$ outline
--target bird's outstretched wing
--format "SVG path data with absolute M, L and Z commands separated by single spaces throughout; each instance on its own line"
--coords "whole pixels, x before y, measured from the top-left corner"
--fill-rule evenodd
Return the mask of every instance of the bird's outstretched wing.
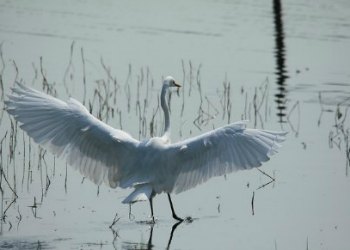
M 242 121 L 225 126 L 199 136 L 192 138 L 170 145 L 164 152 L 164 157 L 171 159 L 165 166 L 164 172 L 160 170 L 159 174 L 167 172 L 172 176 L 174 182 L 169 181 L 169 185 L 172 185 L 172 191 L 178 193 L 194 187 L 199 184 L 204 182 L 210 178 L 216 176 L 220 176 L 231 172 L 258 167 L 264 162 L 269 160 L 270 156 L 275 153 L 280 146 L 279 143 L 285 139 L 286 132 L 276 132 L 254 129 L 245 129 L 246 122 Z
M 98 185 L 103 181 L 108 185 L 115 188 L 123 178 L 128 175 L 129 167 L 133 165 L 133 157 L 137 152 L 138 141 L 134 139 L 128 134 L 120 130 L 115 129 L 102 122 L 90 114 L 84 106 L 72 98 L 65 102 L 17 83 L 5 103 L 7 112 L 13 116 L 20 124 L 20 126 L 34 141 L 58 156 L 66 156 L 67 162 Z

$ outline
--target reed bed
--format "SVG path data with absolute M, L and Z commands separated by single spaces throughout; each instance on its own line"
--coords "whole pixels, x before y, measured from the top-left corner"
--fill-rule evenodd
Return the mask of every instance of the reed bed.
M 163 118 L 159 103 L 159 91 L 161 84 L 162 76 L 154 76 L 151 69 L 147 66 L 136 69 L 129 63 L 125 76 L 116 76 L 112 67 L 101 58 L 97 64 L 92 62 L 86 57 L 83 47 L 77 48 L 77 44 L 73 42 L 70 47 L 67 65 L 63 71 L 61 84 L 51 80 L 45 67 L 45 61 L 43 57 L 39 57 L 39 63 L 32 63 L 33 79 L 22 79 L 15 61 L 5 58 L 3 51 L 3 43 L 0 44 L 0 123 L 1 127 L 0 136 L 0 183 L 1 203 L 0 207 L 1 223 L 0 232 L 13 229 L 13 225 L 19 226 L 25 219 L 23 212 L 30 208 L 33 218 L 40 218 L 38 211 L 48 195 L 53 182 L 63 174 L 62 186 L 67 194 L 68 190 L 67 182 L 69 173 L 67 165 L 36 144 L 20 129 L 18 124 L 4 111 L 3 101 L 6 93 L 18 81 L 64 100 L 70 97 L 76 98 L 84 104 L 91 114 L 117 128 L 126 130 L 140 140 L 161 134 L 163 127 Z M 252 89 L 240 83 L 232 83 L 226 74 L 223 80 L 211 85 L 207 83 L 203 84 L 202 73 L 202 65 L 183 60 L 178 64 L 183 76 L 175 77 L 181 80 L 182 87 L 178 97 L 173 93 L 168 97 L 172 99 L 171 112 L 174 119 L 173 137 L 177 140 L 209 130 L 240 119 L 247 119 L 251 121 L 254 127 L 264 128 L 264 124 L 275 117 L 272 110 L 274 102 L 270 100 L 271 85 L 268 78 Z M 348 174 L 349 162 L 349 129 L 346 125 L 348 107 L 344 108 L 344 104 L 340 104 L 335 112 L 335 127 L 330 133 L 330 147 L 340 148 L 339 140 L 343 141 L 347 159 L 346 174 Z M 301 104 L 297 102 L 289 106 L 287 123 L 280 126 L 292 130 L 297 137 L 300 126 L 300 114 Z M 254 202 L 257 191 L 274 182 L 276 176 L 260 171 L 263 176 L 267 176 L 268 180 L 252 192 L 252 214 L 254 214 Z M 17 200 L 29 195 L 32 199 L 32 204 L 25 206 Z M 12 82 L 3 82 L 7 70 L 12 72 Z M 112 227 L 118 220 L 117 214 L 112 223 Z M 92 78 L 90 71 L 99 72 Z M 209 91 L 202 86 L 211 86 Z M 217 211 L 220 212 L 220 198 Z M 99 196 L 99 186 L 95 194 Z M 244 103 L 239 107 L 237 103 Z

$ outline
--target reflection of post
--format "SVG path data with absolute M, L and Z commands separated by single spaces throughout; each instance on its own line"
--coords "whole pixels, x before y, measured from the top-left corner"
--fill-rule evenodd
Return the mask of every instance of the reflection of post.
M 286 80 L 288 77 L 285 63 L 286 61 L 286 57 L 284 39 L 284 34 L 282 14 L 282 9 L 281 0 L 273 0 L 273 10 L 275 33 L 274 31 L 275 41 L 275 51 L 276 65 L 276 69 L 275 73 L 277 77 L 276 82 L 278 86 L 278 91 L 275 95 L 275 100 L 277 104 L 278 113 L 277 114 L 280 123 L 284 123 L 286 114 Z

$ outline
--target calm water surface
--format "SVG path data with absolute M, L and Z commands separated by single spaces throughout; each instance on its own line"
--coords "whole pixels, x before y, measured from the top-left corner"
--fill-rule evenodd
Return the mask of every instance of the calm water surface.
M 197 188 L 173 197 L 178 215 L 195 217 L 194 222 L 174 226 L 166 196 L 157 196 L 154 203 L 158 221 L 153 227 L 143 222 L 149 219 L 149 204 L 137 203 L 131 208 L 120 203 L 131 190 L 110 189 L 104 186 L 97 187 L 66 166 L 65 162 L 40 149 L 11 122 L 6 112 L 0 110 L 1 168 L 1 203 L 0 248 L 15 249 L 247 249 L 348 249 L 350 227 L 349 126 L 350 84 L 350 2 L 345 0 L 234 1 L 117 1 L 105 0 L 98 2 L 85 0 L 50 3 L 41 0 L 29 1 L 0 1 L 1 100 L 13 84 L 17 80 L 65 99 L 72 96 L 84 103 L 96 115 L 111 125 L 125 130 L 139 139 L 161 134 L 163 118 L 157 107 L 162 77 L 172 75 L 185 85 L 179 95 L 171 95 L 172 136 L 174 141 L 201 133 L 240 119 L 250 119 L 249 127 L 289 131 L 288 138 L 278 154 L 261 168 L 276 181 L 256 170 L 241 172 L 213 179 Z M 110 228 L 116 213 L 119 220 Z

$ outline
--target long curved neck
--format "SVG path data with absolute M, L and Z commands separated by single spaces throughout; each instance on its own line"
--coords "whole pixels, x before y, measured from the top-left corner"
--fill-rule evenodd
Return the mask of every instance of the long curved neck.
M 166 102 L 166 95 L 168 91 L 168 86 L 164 85 L 163 85 L 161 93 L 161 106 L 163 110 L 164 114 L 165 124 L 164 131 L 164 135 L 162 136 L 170 137 L 170 119 L 168 106 Z

